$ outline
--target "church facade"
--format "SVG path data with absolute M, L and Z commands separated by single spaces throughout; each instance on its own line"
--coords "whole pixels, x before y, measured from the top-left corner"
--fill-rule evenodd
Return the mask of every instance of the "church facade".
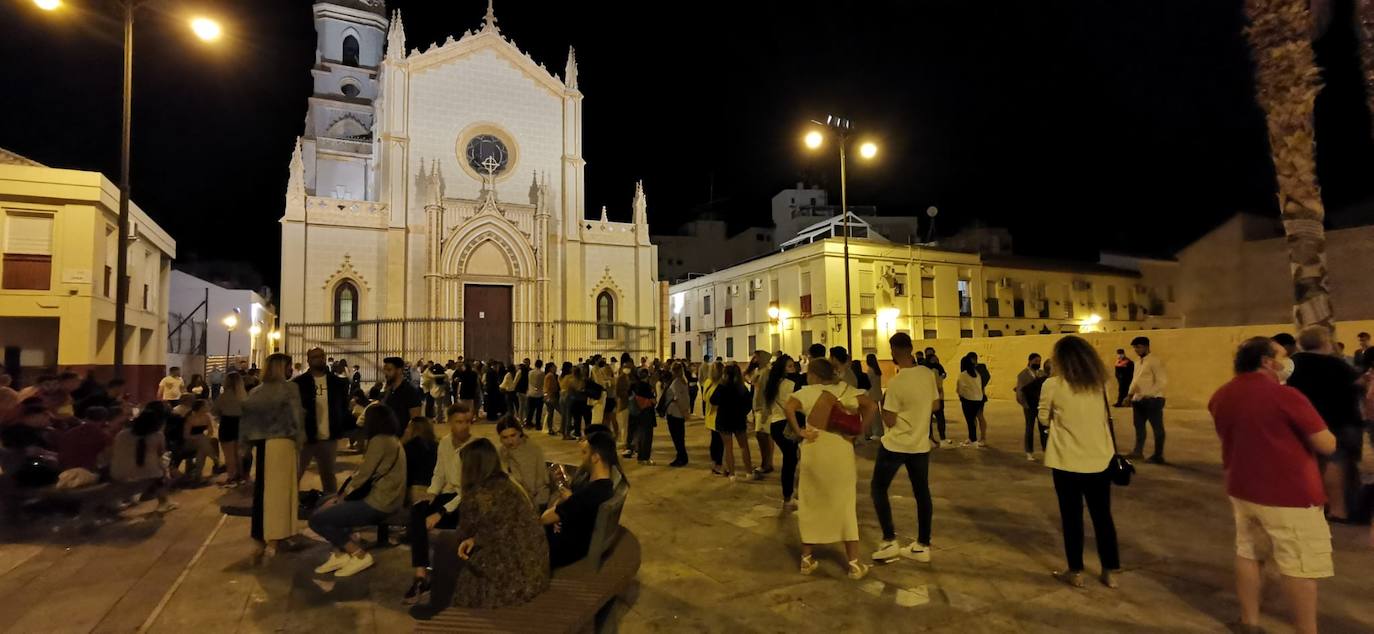
M 298 353 L 318 344 L 335 355 L 375 362 L 390 354 L 443 361 L 452 358 L 572 358 L 629 351 L 637 356 L 657 354 L 660 301 L 655 245 L 650 244 L 643 184 L 626 191 L 632 207 L 632 222 L 609 222 L 605 208 L 591 219 L 585 210 L 582 111 L 575 56 L 571 48 L 561 77 L 547 71 L 501 33 L 490 4 L 481 28 L 422 50 L 407 51 L 400 12 L 388 19 L 382 0 L 334 0 L 313 5 L 318 41 L 313 90 L 304 131 L 292 156 L 282 227 L 282 317 L 287 352 Z

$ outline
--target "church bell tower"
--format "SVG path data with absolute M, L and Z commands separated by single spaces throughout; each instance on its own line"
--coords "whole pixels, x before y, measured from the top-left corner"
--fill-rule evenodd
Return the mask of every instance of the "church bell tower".
M 379 95 L 379 68 L 384 55 L 388 25 L 383 0 L 335 0 L 313 4 L 313 13 L 317 37 L 315 64 L 312 69 L 313 85 L 302 142 L 305 187 L 309 195 L 350 200 L 377 200 L 375 171 L 376 163 L 374 136 L 375 102 Z

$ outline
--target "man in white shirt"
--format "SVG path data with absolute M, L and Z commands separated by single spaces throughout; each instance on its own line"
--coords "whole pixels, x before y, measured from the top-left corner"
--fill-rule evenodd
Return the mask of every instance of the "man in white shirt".
M 158 387 L 158 399 L 168 403 L 169 406 L 175 406 L 180 399 L 182 394 L 185 389 L 183 380 L 181 376 L 181 368 L 172 366 L 169 370 L 169 375 L 160 380 Z
M 910 336 L 899 332 L 889 339 L 893 362 L 898 368 L 885 393 L 881 414 L 885 430 L 882 436 L 871 483 L 871 493 L 883 534 L 878 550 L 871 555 L 875 561 L 890 561 L 902 556 L 924 563 L 929 562 L 933 508 L 928 478 L 929 454 L 931 449 L 930 424 L 932 413 L 941 407 L 935 374 L 930 368 L 916 365 Z M 904 549 L 897 542 L 888 493 L 888 489 L 895 474 L 902 465 L 906 467 L 917 503 L 918 538 Z
M 524 427 L 542 430 L 542 417 L 544 397 L 543 385 L 544 381 L 543 360 L 539 358 L 529 370 L 528 377 L 528 387 L 526 397 L 526 419 Z
M 1165 431 L 1164 424 L 1165 389 L 1167 380 L 1162 364 L 1156 356 L 1151 355 L 1150 340 L 1145 336 L 1133 338 L 1131 345 L 1140 360 L 1136 363 L 1128 397 L 1132 401 L 1134 427 L 1136 432 L 1136 444 L 1130 458 L 1143 458 L 1147 421 L 1153 430 L 1155 438 L 1154 451 L 1147 462 L 1158 464 L 1166 464 L 1164 457 Z
M 337 443 L 355 424 L 348 403 L 348 384 L 346 380 L 330 372 L 324 351 L 317 347 L 307 351 L 307 370 L 290 380 L 298 387 L 305 416 L 305 442 L 300 446 L 298 480 L 302 478 L 312 461 L 316 463 L 323 491 L 327 496 L 337 492 L 336 464 Z
M 471 430 L 474 414 L 471 406 L 463 401 L 448 406 L 446 413 L 451 435 L 439 441 L 435 466 L 428 492 L 431 499 L 417 501 L 412 505 L 407 534 L 410 539 L 411 556 L 416 578 L 402 600 L 409 605 L 425 602 L 430 592 L 428 567 L 430 563 L 429 540 L 428 530 L 457 528 L 459 521 L 458 507 L 461 501 L 461 480 L 462 464 L 458 451 L 472 438 Z

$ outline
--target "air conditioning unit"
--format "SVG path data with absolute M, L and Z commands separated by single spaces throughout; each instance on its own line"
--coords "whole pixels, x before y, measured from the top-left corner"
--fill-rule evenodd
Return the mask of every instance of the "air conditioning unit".
M 1012 279 L 1008 277 L 1004 277 L 999 280 L 998 284 L 999 288 L 1006 289 L 1011 288 L 1013 284 Z
M 739 293 L 739 289 L 738 285 L 729 285 L 728 288 L 729 294 L 736 297 Z
M 756 290 L 762 290 L 764 281 L 762 278 L 755 278 L 752 282 L 752 287 Z

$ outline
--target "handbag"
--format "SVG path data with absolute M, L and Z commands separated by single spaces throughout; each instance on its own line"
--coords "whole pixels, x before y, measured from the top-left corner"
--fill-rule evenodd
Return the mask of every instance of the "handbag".
M 838 395 L 836 401 L 829 414 L 827 430 L 849 436 L 857 436 L 862 433 L 863 423 L 861 416 L 857 413 L 849 413 L 840 405 Z
M 1107 417 L 1107 423 L 1113 446 L 1113 456 L 1107 467 L 1106 472 L 1110 481 L 1119 486 L 1128 486 L 1135 471 L 1133 463 L 1127 458 L 1119 454 L 1116 450 L 1116 440 L 1114 432 L 1114 421 L 1105 391 L 1103 391 L 1104 406 Z
M 373 484 L 376 480 L 389 474 L 395 467 L 402 449 L 398 447 L 397 457 L 393 459 L 392 463 L 387 471 L 379 474 L 375 472 L 370 478 L 355 489 L 346 494 L 343 498 L 346 501 L 356 501 L 363 500 L 370 494 Z M 340 490 L 347 490 L 353 478 L 351 475 L 344 483 Z

